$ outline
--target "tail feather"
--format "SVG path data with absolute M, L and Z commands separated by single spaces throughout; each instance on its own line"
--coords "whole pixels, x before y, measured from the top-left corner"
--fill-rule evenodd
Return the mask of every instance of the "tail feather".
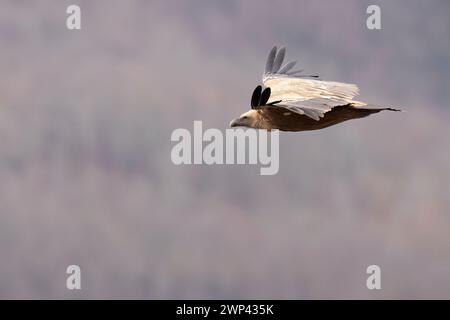
M 386 110 L 398 112 L 402 111 L 403 110 L 395 108 L 389 107 L 385 107 L 377 105 L 371 104 L 351 104 L 353 107 L 359 109 L 372 110 L 376 112 Z
M 400 112 L 403 110 L 394 108 L 389 107 L 385 107 L 387 108 L 383 108 L 380 110 L 387 110 L 391 111 Z

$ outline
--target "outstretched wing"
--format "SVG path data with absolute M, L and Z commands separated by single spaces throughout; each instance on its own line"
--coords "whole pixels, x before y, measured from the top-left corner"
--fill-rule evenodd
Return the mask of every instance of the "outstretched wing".
M 281 107 L 298 114 L 305 115 L 316 120 L 320 120 L 326 112 L 330 111 L 333 107 L 350 104 L 365 105 L 363 103 L 351 100 L 358 94 L 358 86 L 351 84 L 311 79 L 318 76 L 303 75 L 302 70 L 290 71 L 296 63 L 295 61 L 283 64 L 286 51 L 284 47 L 278 50 L 275 46 L 270 52 L 266 64 L 265 71 L 263 77 L 263 86 L 271 88 L 271 95 L 267 104 L 280 101 L 269 107 Z

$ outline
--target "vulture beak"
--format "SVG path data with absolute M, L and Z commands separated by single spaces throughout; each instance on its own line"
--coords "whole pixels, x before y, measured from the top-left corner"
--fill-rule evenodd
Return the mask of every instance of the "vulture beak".
M 233 120 L 232 120 L 229 125 L 231 127 L 236 127 L 241 126 L 240 119 L 241 118 L 237 118 Z

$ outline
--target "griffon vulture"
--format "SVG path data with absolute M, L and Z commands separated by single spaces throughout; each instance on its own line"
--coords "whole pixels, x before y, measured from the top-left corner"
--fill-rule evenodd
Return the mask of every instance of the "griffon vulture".
M 385 107 L 381 107 L 358 101 L 352 99 L 358 94 L 358 87 L 353 84 L 318 80 L 316 76 L 308 76 L 302 75 L 302 70 L 291 71 L 297 61 L 289 62 L 282 66 L 286 50 L 283 46 L 279 51 L 275 46 L 270 52 L 267 60 L 262 80 L 263 84 L 256 87 L 251 98 L 251 110 L 244 113 L 238 118 L 230 122 L 231 127 L 241 126 L 260 129 L 277 129 L 285 131 L 301 131 L 321 129 L 352 119 L 361 118 L 384 110 L 399 111 L 401 110 Z

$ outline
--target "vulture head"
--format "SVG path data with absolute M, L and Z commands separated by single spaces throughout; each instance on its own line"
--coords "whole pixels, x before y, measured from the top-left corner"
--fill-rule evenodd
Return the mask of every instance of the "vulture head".
M 230 122 L 230 127 L 238 127 L 238 126 L 254 128 L 261 128 L 261 115 L 257 112 L 261 107 L 266 106 L 271 94 L 271 89 L 268 87 L 262 90 L 262 86 L 258 85 L 254 90 L 252 95 L 251 102 L 251 110 L 244 113 L 238 118 L 235 119 Z
M 239 118 L 233 119 L 230 123 L 230 127 L 245 127 L 256 128 L 257 126 L 258 119 L 258 115 L 256 110 L 251 110 L 242 114 Z

